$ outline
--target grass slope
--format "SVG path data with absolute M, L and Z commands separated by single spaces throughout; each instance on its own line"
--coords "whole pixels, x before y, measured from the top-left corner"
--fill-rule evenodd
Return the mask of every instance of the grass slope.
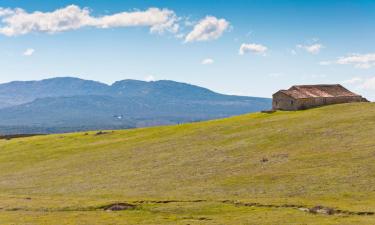
M 235 206 L 221 201 L 226 200 L 278 205 L 297 204 L 309 207 L 321 205 L 352 211 L 375 211 L 375 104 L 369 103 L 336 105 L 296 112 L 256 113 L 225 119 L 189 124 L 111 132 L 95 136 L 96 132 L 53 135 L 8 140 L 0 140 L 0 224 L 375 224 L 375 216 L 314 215 L 292 208 Z M 118 212 L 106 212 L 97 208 L 111 202 L 136 202 L 138 209 Z M 166 203 L 154 202 L 162 200 L 176 200 L 177 202 Z

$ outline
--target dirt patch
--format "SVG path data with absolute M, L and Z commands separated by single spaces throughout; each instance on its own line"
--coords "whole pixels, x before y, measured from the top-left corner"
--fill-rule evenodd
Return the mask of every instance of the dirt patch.
M 154 200 L 156 201 L 148 200 L 139 200 L 141 201 L 136 201 L 133 203 L 141 203 L 139 204 L 146 203 L 152 203 L 159 204 L 176 203 L 193 203 L 206 202 L 206 200 Z
M 292 204 L 284 204 L 280 205 L 272 204 L 250 203 L 246 203 L 228 200 L 222 201 L 224 203 L 234 204 L 236 206 L 258 207 L 269 208 L 290 208 L 295 209 L 313 214 L 335 215 L 355 215 L 364 216 L 375 215 L 375 212 L 363 211 L 354 211 L 342 210 L 334 208 L 323 206 L 320 205 L 309 208 L 308 206 Z
M 106 131 L 97 131 L 99 132 L 95 133 L 95 136 L 108 134 L 113 133 L 115 132 L 113 131 L 110 132 Z
M 42 135 L 46 135 L 44 134 L 17 134 L 13 135 L 0 135 L 0 139 L 11 140 L 11 139 L 20 138 L 30 137 Z
M 102 207 L 103 210 L 108 211 L 118 211 L 129 210 L 136 209 L 137 206 L 132 204 L 126 203 L 115 203 L 113 204 L 112 204 Z
M 261 163 L 265 163 L 269 161 L 269 159 L 264 157 L 260 160 Z
M 212 220 L 212 219 L 205 217 L 184 217 L 181 219 L 188 220 L 202 220 L 200 221 L 207 220 Z
M 293 204 L 265 204 L 254 202 L 241 202 L 233 200 L 221 200 L 217 201 L 201 200 L 141 200 L 137 201 L 133 201 L 130 203 L 122 202 L 114 203 L 106 205 L 99 207 L 75 208 L 50 209 L 47 211 L 94 211 L 96 210 L 113 211 L 134 210 L 143 204 L 150 204 L 148 203 L 157 204 L 180 203 L 188 203 L 211 202 L 230 204 L 239 207 L 247 207 L 270 208 L 281 209 L 286 208 L 298 210 L 307 213 L 325 215 L 348 216 L 352 215 L 359 216 L 374 216 L 375 212 L 367 211 L 355 211 L 343 210 L 332 207 L 328 207 L 320 205 L 315 206 L 311 207 L 305 205 Z M 29 211 L 31 210 L 24 208 L 0 208 L 0 210 L 9 211 Z M 202 217 L 187 217 L 182 219 L 207 220 L 211 220 L 210 218 Z M 36 209 L 30 211 L 45 211 L 47 209 Z M 31 198 L 26 198 L 27 200 L 31 200 Z
M 109 132 L 100 131 L 95 134 L 96 136 L 101 135 L 108 134 Z
M 320 206 L 316 206 L 311 208 L 307 211 L 314 214 L 321 214 L 332 215 L 336 213 L 336 210 L 332 208 L 328 207 Z
M 11 209 L 6 209 L 6 211 L 24 211 L 24 209 L 20 208 L 9 208 Z
M 308 212 L 313 214 L 317 214 L 334 215 L 358 215 L 362 216 L 367 215 L 375 215 L 375 212 L 361 211 L 353 211 L 343 210 L 327 207 L 318 205 L 318 206 L 313 207 L 308 209 Z

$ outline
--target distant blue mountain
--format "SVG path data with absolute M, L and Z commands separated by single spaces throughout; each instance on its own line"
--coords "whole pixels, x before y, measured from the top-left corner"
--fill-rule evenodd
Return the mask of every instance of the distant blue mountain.
M 125 80 L 116 82 L 112 85 L 108 85 L 98 82 L 68 77 L 64 78 L 56 78 L 39 81 L 15 82 L 0 85 L 0 125 L 0 134 L 21 133 L 53 133 L 97 129 L 118 129 L 159 125 L 173 124 L 219 118 L 267 109 L 271 108 L 271 99 L 265 98 L 235 96 L 219 94 L 204 88 L 188 84 L 165 80 L 148 82 L 136 80 Z
M 62 78 L 55 78 L 38 81 L 16 81 L 4 84 L 0 84 L 0 108 L 17 105 L 30 102 L 38 98 L 53 97 L 70 96 L 83 95 L 102 94 L 106 94 L 109 90 L 109 86 L 103 83 L 75 78 L 67 77 Z

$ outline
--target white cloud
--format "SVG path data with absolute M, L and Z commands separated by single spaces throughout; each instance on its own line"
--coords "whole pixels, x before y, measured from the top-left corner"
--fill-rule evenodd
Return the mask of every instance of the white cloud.
M 372 54 L 351 54 L 347 56 L 343 57 L 339 57 L 336 61 L 337 64 L 346 65 L 354 65 L 356 68 L 367 69 L 372 67 L 375 66 L 375 53 L 370 53 Z
M 6 16 L 14 13 L 14 10 L 8 8 L 4 8 L 0 7 L 0 17 Z
M 29 48 L 27 49 L 23 52 L 24 57 L 25 56 L 30 56 L 34 54 L 35 50 L 36 49 L 30 48 Z
M 150 8 L 144 11 L 120 12 L 120 13 L 98 17 L 91 16 L 89 8 L 81 8 L 75 5 L 69 5 L 69 6 L 50 12 L 43 12 L 37 11 L 29 13 L 22 9 L 8 9 L 0 8 L 0 15 L 1 19 L 0 28 L 0 33 L 4 35 L 11 36 L 23 35 L 33 32 L 53 33 L 74 30 L 84 27 L 108 28 L 119 27 L 125 27 L 140 26 L 149 27 L 151 33 L 162 33 L 166 31 L 175 33 L 179 30 L 178 18 L 174 12 L 168 9 Z
M 251 44 L 244 43 L 240 46 L 239 53 L 240 55 L 244 55 L 244 54 L 252 52 L 252 53 L 263 54 L 267 51 L 268 48 L 265 46 L 264 45 L 251 43 Z
M 145 81 L 150 82 L 151 81 L 155 81 L 156 80 L 154 76 L 150 75 L 146 77 L 145 80 Z
M 375 77 L 370 77 L 372 78 L 365 79 L 361 85 L 361 88 L 369 90 L 375 90 Z
M 367 54 L 350 54 L 346 56 L 340 57 L 333 61 L 323 61 L 318 64 L 323 65 L 330 65 L 334 64 L 345 65 L 352 65 L 357 68 L 364 69 L 368 69 L 374 66 L 375 66 L 375 53 L 371 53 Z
M 363 79 L 359 77 L 354 77 L 348 80 L 343 81 L 344 84 L 357 84 L 363 81 Z
M 329 61 L 321 61 L 320 63 L 319 61 L 319 65 L 325 66 L 330 65 L 333 63 Z
M 196 22 L 191 21 L 190 17 L 186 17 L 184 21 L 185 26 L 190 27 L 194 26 L 196 23 Z
M 302 44 L 297 45 L 297 48 L 303 49 L 309 53 L 314 54 L 318 54 L 324 46 L 322 44 L 316 43 L 315 44 L 309 45 L 300 45 Z
M 207 17 L 201 20 L 196 24 L 191 32 L 187 34 L 185 38 L 185 42 L 204 41 L 212 40 L 217 39 L 229 28 L 229 22 L 224 19 L 219 19 L 213 16 L 207 16 Z
M 207 59 L 203 59 L 201 62 L 201 64 L 206 65 L 215 63 L 214 62 L 214 60 L 210 58 L 205 58 Z
M 176 38 L 181 39 L 185 37 L 185 34 L 181 33 L 179 33 L 175 35 Z
M 358 77 L 354 77 L 348 80 L 343 81 L 342 83 L 350 85 L 352 85 L 357 88 L 359 89 L 368 90 L 375 90 L 375 76 L 371 77 L 365 78 Z

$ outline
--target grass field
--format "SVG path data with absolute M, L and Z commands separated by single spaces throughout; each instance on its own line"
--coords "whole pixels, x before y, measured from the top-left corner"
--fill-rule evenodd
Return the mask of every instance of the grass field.
M 0 141 L 0 224 L 193 224 L 375 224 L 375 215 L 356 215 L 355 212 L 375 212 L 375 104 L 369 103 L 336 105 L 296 112 L 255 113 L 226 119 L 181 125 L 108 132 L 98 136 L 96 132 L 50 135 Z M 305 213 L 301 208 L 310 208 L 318 205 L 353 212 L 330 215 Z M 136 205 L 135 209 L 120 211 L 104 211 L 100 207 L 117 202 L 126 202 Z

